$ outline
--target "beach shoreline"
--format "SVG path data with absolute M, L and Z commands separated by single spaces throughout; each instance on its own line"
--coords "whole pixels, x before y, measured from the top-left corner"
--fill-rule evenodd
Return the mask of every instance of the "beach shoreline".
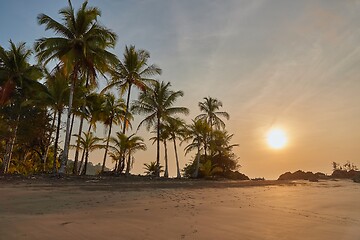
M 307 181 L 229 181 L 183 180 L 176 179 L 166 180 L 124 180 L 108 178 L 100 179 L 90 177 L 86 179 L 55 179 L 49 182 L 42 179 L 12 179 L 0 178 L 0 239 L 170 239 L 335 239 L 359 239 L 360 223 L 358 196 L 360 185 L 349 180 L 311 182 Z

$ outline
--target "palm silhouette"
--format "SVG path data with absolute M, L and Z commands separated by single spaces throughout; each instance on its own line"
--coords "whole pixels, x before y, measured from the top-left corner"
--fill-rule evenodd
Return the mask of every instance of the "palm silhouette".
M 186 138 L 185 137 L 183 141 L 187 141 L 191 140 L 191 143 L 186 146 L 185 149 L 185 154 L 187 154 L 191 151 L 193 150 L 197 150 L 197 154 L 195 172 L 193 173 L 193 177 L 197 178 L 199 169 L 200 162 L 201 150 L 205 150 L 205 161 L 207 160 L 206 157 L 206 150 L 208 146 L 209 140 L 209 134 L 211 131 L 211 129 L 208 123 L 203 120 L 198 119 L 200 120 L 193 120 L 192 124 L 187 127 L 187 131 Z
M 218 100 L 215 98 L 209 97 L 205 97 L 203 102 L 199 102 L 199 106 L 201 111 L 204 112 L 196 117 L 195 120 L 201 119 L 202 120 L 206 121 L 210 126 L 213 131 L 213 129 L 214 125 L 216 129 L 225 128 L 225 124 L 221 118 L 219 117 L 223 117 L 228 120 L 230 117 L 228 113 L 226 112 L 220 111 L 216 111 L 219 110 L 222 106 L 222 102 Z
M 151 57 L 148 51 L 140 49 L 136 51 L 135 46 L 126 46 L 124 54 L 123 59 L 118 66 L 113 74 L 113 80 L 103 91 L 116 86 L 121 90 L 121 95 L 127 91 L 126 110 L 126 115 L 128 115 L 132 85 L 141 90 L 146 90 L 149 84 L 155 80 L 150 77 L 161 74 L 161 69 L 157 66 L 153 64 L 148 66 L 148 59 Z M 126 129 L 126 121 L 121 132 L 124 134 Z
M 99 144 L 98 143 L 102 141 L 102 139 L 95 136 L 94 136 L 92 132 L 89 133 L 83 132 L 83 136 L 80 136 L 77 141 L 79 141 L 80 148 L 85 152 L 85 161 L 83 165 L 83 168 L 81 172 L 82 175 L 86 175 L 89 153 L 95 150 L 103 147 L 103 145 Z M 80 168 L 82 165 L 83 164 L 80 164 Z M 76 145 L 72 146 L 75 147 L 76 147 Z
M 183 91 L 174 91 L 170 90 L 170 83 L 161 82 L 154 82 L 148 91 L 140 93 L 139 99 L 134 101 L 133 108 L 134 113 L 143 114 L 147 115 L 144 120 L 141 121 L 138 127 L 139 129 L 144 123 L 149 131 L 152 126 L 155 126 L 157 131 L 157 150 L 156 161 L 158 168 L 160 165 L 160 135 L 161 123 L 171 116 L 178 114 L 188 114 L 189 110 L 184 107 L 173 107 L 173 105 L 178 98 L 183 96 Z M 157 171 L 156 175 L 159 176 L 159 171 Z
M 169 140 L 172 140 L 173 142 L 175 156 L 177 171 L 177 178 L 181 178 L 181 177 L 178 154 L 177 149 L 176 139 L 180 139 L 181 140 L 185 137 L 186 133 L 185 125 L 185 121 L 179 118 L 168 118 L 165 123 L 164 126 L 165 130 L 168 134 L 169 136 Z
M 131 165 L 131 158 L 134 153 L 139 150 L 146 150 L 146 146 L 143 141 L 145 141 L 140 137 L 133 134 L 129 136 L 128 136 L 124 134 L 117 132 L 116 137 L 112 137 L 111 136 L 110 141 L 113 145 L 109 146 L 111 151 L 111 157 L 117 161 L 117 163 L 115 167 L 115 171 L 117 172 L 121 172 L 124 168 L 125 163 L 120 161 L 125 158 L 122 157 L 127 155 L 128 159 L 126 165 L 126 174 L 128 175 L 130 171 Z
M 116 41 L 116 34 L 101 25 L 97 22 L 97 17 L 101 15 L 99 9 L 95 7 L 88 7 L 86 0 L 75 14 L 75 12 L 69 0 L 69 6 L 60 10 L 59 13 L 62 17 L 63 22 L 61 23 L 44 14 L 38 15 L 38 24 L 46 26 L 46 30 L 52 30 L 59 36 L 38 39 L 35 44 L 38 60 L 45 65 L 52 60 L 60 60 L 59 64 L 71 78 L 71 83 L 67 117 L 67 121 L 65 141 L 60 172 L 64 174 L 68 154 L 68 150 L 70 142 L 70 119 L 71 115 L 74 91 L 76 82 L 81 74 L 86 76 L 90 81 L 94 82 L 97 76 L 97 72 L 104 74 L 108 71 L 111 66 L 115 66 L 118 62 L 117 57 L 113 54 L 107 51 L 108 48 L 114 48 Z
M 122 121 L 127 121 L 124 119 L 129 119 L 130 117 L 125 118 L 126 110 L 126 106 L 123 100 L 124 99 L 115 100 L 115 95 L 109 93 L 105 95 L 105 101 L 103 105 L 102 112 L 102 116 L 103 114 L 102 120 L 105 126 L 108 127 L 108 132 L 104 156 L 102 167 L 102 172 L 104 171 L 108 149 L 111 133 L 113 124 L 118 124 Z

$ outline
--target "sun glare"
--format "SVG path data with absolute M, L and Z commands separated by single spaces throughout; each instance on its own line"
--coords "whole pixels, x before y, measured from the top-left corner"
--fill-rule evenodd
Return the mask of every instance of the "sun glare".
M 285 133 L 283 130 L 279 129 L 273 129 L 269 131 L 267 135 L 267 142 L 270 147 L 274 149 L 281 149 L 285 146 L 287 142 L 287 138 Z

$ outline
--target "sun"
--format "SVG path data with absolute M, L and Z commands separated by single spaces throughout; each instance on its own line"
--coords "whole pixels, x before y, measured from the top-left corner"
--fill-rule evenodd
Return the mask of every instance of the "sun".
M 270 147 L 274 149 L 281 149 L 285 147 L 287 143 L 287 139 L 286 135 L 284 131 L 280 129 L 271 129 L 267 134 L 267 142 Z

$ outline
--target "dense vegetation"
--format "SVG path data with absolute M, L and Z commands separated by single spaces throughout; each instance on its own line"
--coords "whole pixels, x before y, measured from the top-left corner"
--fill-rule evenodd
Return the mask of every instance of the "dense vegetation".
M 131 133 L 133 118 L 136 113 L 144 117 L 137 129 L 143 126 L 154 133 L 152 140 L 156 143 L 156 158 L 145 165 L 146 173 L 158 176 L 163 172 L 165 177 L 169 177 L 168 166 L 168 142 L 174 148 L 177 171 L 177 178 L 181 177 L 178 149 L 180 145 L 185 147 L 186 154 L 193 152 L 192 160 L 183 170 L 185 176 L 192 177 L 225 176 L 227 172 L 234 170 L 238 167 L 237 158 L 231 150 L 238 145 L 231 143 L 232 134 L 227 132 L 225 120 L 229 119 L 229 114 L 221 110 L 223 102 L 211 97 L 206 97 L 199 104 L 201 113 L 188 125 L 182 117 L 190 113 L 186 107 L 176 105 L 176 101 L 185 94 L 180 90 L 173 90 L 170 83 L 156 80 L 162 71 L 157 65 L 150 63 L 150 52 L 127 45 L 121 60 L 111 52 L 117 42 L 117 35 L 111 30 L 100 24 L 97 19 L 102 15 L 97 7 L 90 7 L 86 1 L 76 11 L 69 0 L 69 5 L 59 11 L 61 23 L 46 14 L 38 14 L 38 24 L 54 35 L 37 39 L 32 50 L 23 43 L 14 44 L 11 40 L 8 48 L 0 46 L 0 159 L 1 173 L 14 173 L 27 174 L 43 172 L 82 174 L 88 174 L 89 156 L 96 149 L 104 149 L 104 156 L 100 172 L 105 171 L 109 157 L 115 164 L 114 173 L 130 175 L 135 151 L 147 150 L 143 138 Z M 103 138 L 94 135 L 97 124 L 103 124 L 107 130 Z M 134 87 L 140 91 L 137 99 L 131 102 L 130 97 Z M 107 78 L 107 87 L 99 90 L 97 82 Z M 160 166 L 160 152 L 163 145 L 165 167 Z M 73 161 L 68 160 L 69 148 L 75 149 L 75 156 Z M 33 53 L 38 62 L 33 65 L 28 61 Z M 74 131 L 74 119 L 78 119 L 79 127 Z M 65 129 L 65 137 L 63 143 L 60 134 Z M 75 145 L 70 145 L 71 138 L 75 139 Z M 61 117 L 66 115 L 66 123 Z M 117 89 L 117 95 L 112 94 Z M 86 121 L 88 128 L 84 128 Z

